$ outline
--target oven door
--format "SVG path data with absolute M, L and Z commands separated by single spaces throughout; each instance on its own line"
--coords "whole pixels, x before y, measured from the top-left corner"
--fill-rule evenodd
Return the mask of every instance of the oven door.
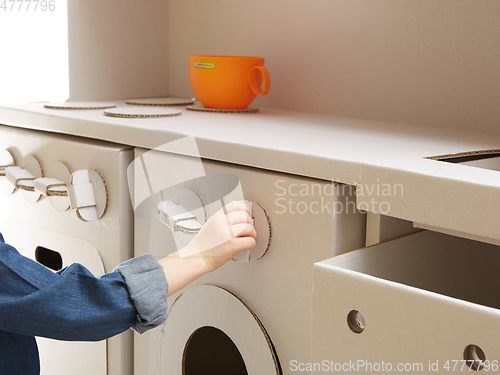
M 12 218 L 5 223 L 2 230 L 10 245 L 14 246 L 21 254 L 42 264 L 53 271 L 57 271 L 73 263 L 81 263 L 95 275 L 104 274 L 104 267 L 98 251 L 92 244 L 82 239 L 62 234 L 52 230 L 41 227 L 20 219 Z M 107 375 L 106 341 L 94 342 L 70 342 L 47 339 L 38 337 L 37 342 L 39 351 L 41 370 L 42 374 L 88 374 Z

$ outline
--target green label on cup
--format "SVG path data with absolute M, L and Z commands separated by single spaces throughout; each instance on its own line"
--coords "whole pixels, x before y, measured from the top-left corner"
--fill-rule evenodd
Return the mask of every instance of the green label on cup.
M 215 68 L 215 64 L 210 62 L 206 62 L 196 61 L 194 64 L 196 68 L 205 69 L 213 69 Z

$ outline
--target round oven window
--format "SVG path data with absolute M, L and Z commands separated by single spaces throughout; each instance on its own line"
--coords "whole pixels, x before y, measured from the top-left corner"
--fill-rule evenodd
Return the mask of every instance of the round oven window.
M 183 364 L 183 375 L 248 375 L 244 361 L 238 349 L 231 339 L 221 330 L 210 326 L 206 326 L 198 329 L 191 335 L 184 349 Z

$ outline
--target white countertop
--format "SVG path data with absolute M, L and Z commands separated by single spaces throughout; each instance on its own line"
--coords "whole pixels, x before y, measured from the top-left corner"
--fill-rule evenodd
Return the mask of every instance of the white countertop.
M 44 108 L 42 103 L 0 106 L 0 124 L 87 137 L 140 147 L 153 148 L 184 136 L 195 136 L 202 157 L 356 185 L 363 188 L 365 193 L 358 195 L 358 206 L 364 208 L 374 197 L 366 193 L 379 186 L 381 191 L 385 184 L 403 184 L 403 194 L 375 197 L 388 203 L 381 208 L 371 205 L 370 211 L 383 213 L 389 207 L 388 215 L 413 221 L 426 226 L 467 233 L 473 236 L 500 240 L 500 172 L 430 160 L 424 157 L 477 150 L 500 149 L 500 135 L 427 127 L 422 127 L 262 108 L 259 113 L 237 114 L 193 112 L 181 107 L 182 115 L 177 117 L 136 119 L 107 117 L 102 110 L 57 110 Z M 123 100 L 115 100 L 116 105 L 125 105 Z

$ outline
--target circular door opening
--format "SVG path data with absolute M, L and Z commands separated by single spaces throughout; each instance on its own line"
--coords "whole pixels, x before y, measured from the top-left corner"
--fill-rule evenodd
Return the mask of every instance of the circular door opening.
M 198 329 L 190 336 L 184 349 L 183 362 L 183 375 L 248 375 L 244 361 L 238 349 L 231 339 L 221 330 L 210 326 L 206 326 Z

